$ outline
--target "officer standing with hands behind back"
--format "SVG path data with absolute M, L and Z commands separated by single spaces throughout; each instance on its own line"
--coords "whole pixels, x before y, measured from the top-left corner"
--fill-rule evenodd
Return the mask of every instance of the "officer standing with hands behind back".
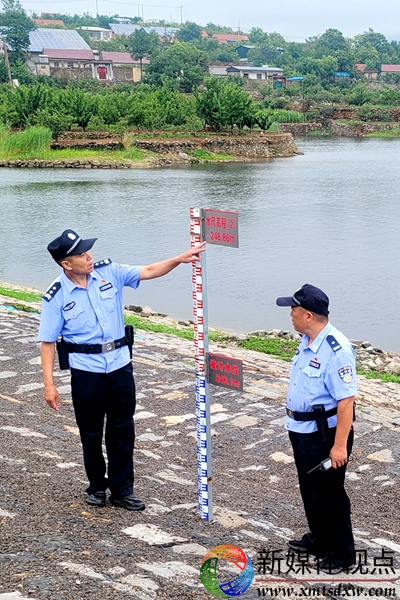
M 344 488 L 346 467 L 353 443 L 353 431 L 352 427 L 356 389 L 356 377 L 355 354 L 349 340 L 330 323 L 328 316 L 329 299 L 323 291 L 313 285 L 305 284 L 290 297 L 279 297 L 276 302 L 278 306 L 290 306 L 294 329 L 304 335 L 294 357 L 288 391 L 286 424 L 293 449 L 303 503 L 310 531 L 299 540 L 292 540 L 287 544 L 294 550 L 317 556 L 316 569 L 333 574 L 347 569 L 354 562 L 354 541 L 352 531 L 350 511 L 350 501 Z
M 205 250 L 204 243 L 175 257 L 142 267 L 116 264 L 109 259 L 93 263 L 90 251 L 97 238 L 83 239 L 73 230 L 67 229 L 46 247 L 54 260 L 64 269 L 43 296 L 42 313 L 38 338 L 41 343 L 41 356 L 45 389 L 44 396 L 49 406 L 58 411 L 60 406 L 59 395 L 53 379 L 55 344 L 60 333 L 63 339 L 60 349 L 65 352 L 66 367 L 71 369 L 72 399 L 83 448 L 84 463 L 89 482 L 87 490 L 87 503 L 94 506 L 105 506 L 107 488 L 111 490 L 110 502 L 115 506 L 131 510 L 144 510 L 145 504 L 133 496 L 133 468 L 135 392 L 132 363 L 130 357 L 131 342 L 125 334 L 123 314 L 122 292 L 124 285 L 136 289 L 143 280 L 158 278 L 165 275 L 182 263 L 190 263 L 200 260 L 201 253 Z M 108 479 L 102 448 L 103 429 L 106 416 L 105 439 L 108 461 Z

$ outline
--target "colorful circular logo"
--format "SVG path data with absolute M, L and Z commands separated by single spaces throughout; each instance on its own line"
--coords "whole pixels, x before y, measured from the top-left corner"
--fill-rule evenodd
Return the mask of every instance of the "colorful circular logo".
M 251 585 L 254 575 L 254 569 L 250 557 L 239 547 L 232 545 L 220 545 L 215 547 L 204 556 L 200 570 L 200 578 L 206 590 L 215 597 L 220 598 L 228 598 L 242 595 Z M 219 560 L 225 560 L 234 565 L 240 570 L 240 573 L 225 583 L 219 583 L 217 569 Z

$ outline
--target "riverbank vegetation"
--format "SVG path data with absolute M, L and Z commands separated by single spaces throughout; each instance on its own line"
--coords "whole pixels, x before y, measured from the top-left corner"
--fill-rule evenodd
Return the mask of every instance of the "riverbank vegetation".
M 236 345 L 246 349 L 265 353 L 275 358 L 290 362 L 298 346 L 298 342 L 282 338 L 274 338 L 250 335 L 243 339 L 230 333 L 209 329 L 209 339 L 213 342 L 229 345 Z M 173 335 L 190 340 L 194 338 L 193 327 L 189 325 L 182 325 L 176 322 L 156 322 L 150 317 L 143 317 L 130 312 L 125 314 L 125 323 L 131 325 L 138 330 Z M 33 290 L 0 284 L 0 295 L 10 298 L 10 305 L 13 309 L 34 312 L 39 312 L 36 303 L 41 302 L 43 295 Z M 367 371 L 358 367 L 357 373 L 365 376 L 370 379 L 379 379 L 385 382 L 400 383 L 400 375 L 371 370 Z M 22 301 L 26 304 L 14 303 L 13 299 Z
M 18 79 L 19 85 L 12 91 L 9 86 L 9 76 L 4 58 L 0 57 L 0 122 L 12 128 L 24 129 L 34 126 L 49 128 L 55 140 L 71 128 L 122 133 L 127 130 L 164 131 L 198 133 L 204 130 L 233 132 L 250 130 L 279 131 L 282 123 L 318 122 L 323 129 L 329 128 L 329 119 L 381 123 L 400 122 L 400 73 L 381 66 L 400 65 L 400 45 L 398 41 L 388 41 L 383 34 L 371 29 L 348 39 L 339 30 L 331 28 L 302 42 L 290 42 L 277 32 L 267 32 L 258 27 L 250 28 L 245 42 L 221 44 L 214 35 L 236 33 L 230 28 L 209 23 L 204 27 L 195 23 L 173 24 L 177 29 L 176 35 L 160 37 L 153 31 L 147 32 L 140 28 L 128 36 L 118 36 L 106 42 L 92 39 L 82 26 L 108 27 L 119 18 L 103 15 L 60 15 L 67 28 L 75 29 L 95 51 L 127 52 L 143 66 L 143 59 L 147 58 L 141 83 L 123 83 L 64 77 L 32 75 L 24 62 L 29 45 L 29 32 L 36 27 L 17 0 L 7 0 L 0 12 L 0 25 L 4 28 L 2 35 L 11 49 L 9 53 L 11 79 Z M 209 65 L 215 63 L 236 64 L 240 62 L 238 51 L 239 46 L 250 66 L 259 67 L 267 64 L 282 69 L 284 77 L 267 82 L 236 76 L 220 78 L 209 75 Z M 141 26 L 152 25 L 135 16 L 131 21 Z M 166 27 L 171 24 L 160 22 Z

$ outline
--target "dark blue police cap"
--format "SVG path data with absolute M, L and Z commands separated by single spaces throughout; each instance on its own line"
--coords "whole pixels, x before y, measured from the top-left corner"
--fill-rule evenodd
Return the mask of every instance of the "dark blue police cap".
M 310 284 L 305 284 L 290 297 L 281 297 L 277 298 L 276 303 L 279 306 L 299 306 L 314 313 L 324 315 L 329 315 L 329 297 L 320 289 Z
M 48 244 L 47 248 L 54 260 L 58 263 L 62 260 L 71 256 L 85 252 L 91 249 L 98 238 L 83 239 L 74 231 L 70 229 L 67 229 L 58 237 Z

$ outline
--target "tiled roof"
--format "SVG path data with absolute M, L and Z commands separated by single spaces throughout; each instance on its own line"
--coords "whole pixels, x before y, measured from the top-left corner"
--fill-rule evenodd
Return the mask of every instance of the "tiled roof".
M 227 34 L 215 33 L 211 36 L 216 39 L 221 43 L 225 43 L 241 41 L 246 41 L 248 40 L 248 36 L 243 34 Z
M 394 65 L 386 64 L 382 64 L 381 67 L 381 72 L 400 72 L 400 65 Z
M 116 64 L 124 64 L 135 65 L 140 64 L 140 61 L 133 59 L 131 55 L 127 52 L 116 52 L 102 51 L 101 54 L 102 58 L 107 61 L 111 61 Z M 142 64 L 149 64 L 150 61 L 146 58 L 142 58 Z
M 246 66 L 233 66 L 226 69 L 229 71 L 233 70 L 236 71 L 243 71 L 248 72 L 246 71 L 257 72 L 276 72 L 280 71 L 283 72 L 283 69 L 279 68 L 263 66 L 262 67 Z
M 33 22 L 38 26 L 52 25 L 57 26 L 65 27 L 64 22 L 61 20 L 44 19 L 32 18 Z
M 91 50 L 84 50 L 62 49 L 47 49 L 47 48 L 43 50 L 43 54 L 47 55 L 50 59 L 79 60 L 86 60 L 93 61 L 94 57 Z

